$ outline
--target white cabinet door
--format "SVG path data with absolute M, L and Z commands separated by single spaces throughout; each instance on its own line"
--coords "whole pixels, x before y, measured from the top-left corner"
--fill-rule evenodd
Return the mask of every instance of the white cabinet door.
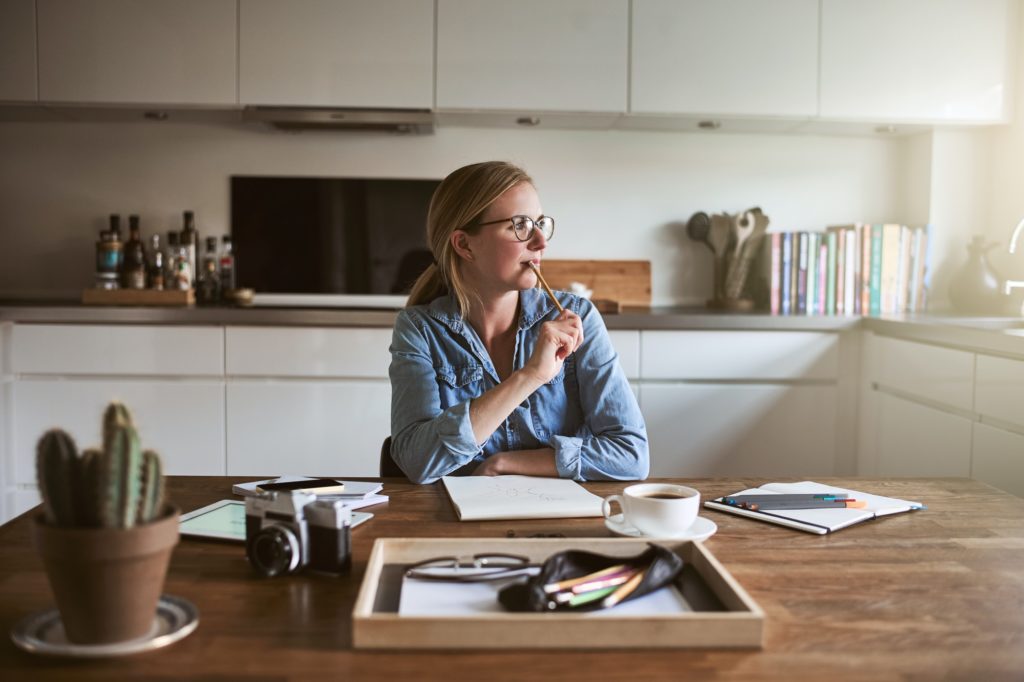
M 239 0 L 239 95 L 241 104 L 354 107 L 433 108 L 434 4 L 431 0 L 314 0 Z
M 927 122 L 1000 122 L 1009 120 L 1013 86 L 1011 65 L 1015 60 L 1015 39 L 1018 3 L 1014 0 L 823 0 L 821 23 L 821 116 L 832 118 Z
M 4 0 L 0 5 L 0 101 L 34 101 L 38 99 L 37 86 L 36 49 L 35 0 Z
M 635 379 L 639 377 L 640 353 L 640 332 L 631 330 L 609 330 L 609 338 L 619 357 L 619 361 L 628 379 Z
M 839 339 L 836 333 L 816 332 L 704 331 L 642 331 L 640 376 L 645 379 L 677 379 L 776 380 L 819 379 L 834 380 L 838 377 Z
M 640 391 L 641 407 L 647 426 L 651 452 L 651 476 L 703 477 L 708 476 L 827 476 L 835 474 L 837 388 L 826 386 L 700 385 L 643 383 Z
M 11 367 L 14 374 L 110 375 L 222 376 L 224 371 L 224 352 L 223 329 L 219 327 L 183 327 L 152 325 L 88 325 L 16 324 L 11 334 Z
M 990 484 L 1020 497 L 1024 497 L 1024 435 L 1007 431 L 982 424 L 975 424 L 973 434 L 972 466 L 971 473 L 973 478 Z
M 1017 426 L 1024 427 L 1024 361 L 978 354 L 976 368 L 976 382 L 974 399 L 975 411 L 984 417 L 990 417 Z
M 227 428 L 228 474 L 233 476 L 295 474 L 337 476 L 377 476 L 379 472 L 379 456 L 381 445 L 390 432 L 391 387 L 388 381 L 283 381 L 255 380 L 230 380 L 227 389 Z
M 877 448 L 878 476 L 970 477 L 971 453 L 971 421 L 966 418 L 884 393 L 877 392 L 878 415 Z
M 523 111 L 625 112 L 626 108 L 627 74 L 628 8 L 627 0 L 518 0 L 438 0 L 437 103 L 438 109 L 497 109 Z
M 48 102 L 137 103 L 197 105 L 237 104 L 236 66 L 237 0 L 61 0 L 38 0 L 39 99 Z
M 818 0 L 633 0 L 630 112 L 635 113 L 686 113 L 809 117 L 817 114 L 818 42 Z
M 41 435 L 49 428 L 60 427 L 72 436 L 80 450 L 101 445 L 101 422 L 103 411 L 111 400 L 120 400 L 131 409 L 143 448 L 156 450 L 161 456 L 167 475 L 225 475 L 224 434 L 224 386 L 221 381 L 209 380 L 182 381 L 166 380 L 21 379 L 15 382 L 12 426 L 14 450 L 14 484 L 35 483 L 35 446 Z
M 974 354 L 970 352 L 885 337 L 876 337 L 874 345 L 875 360 L 873 380 L 881 386 L 937 403 L 967 411 L 973 409 Z
M 227 375 L 233 376 L 294 377 L 387 378 L 391 358 L 388 350 L 392 339 L 392 330 L 379 328 L 305 328 L 228 327 L 226 331 Z

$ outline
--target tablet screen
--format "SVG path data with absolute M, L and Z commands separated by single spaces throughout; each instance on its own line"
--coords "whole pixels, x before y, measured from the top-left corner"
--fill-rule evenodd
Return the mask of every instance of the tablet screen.
M 181 515 L 180 532 L 183 535 L 214 538 L 245 542 L 245 501 L 223 500 L 185 514 Z M 351 527 L 355 527 L 373 516 L 372 513 L 353 511 Z

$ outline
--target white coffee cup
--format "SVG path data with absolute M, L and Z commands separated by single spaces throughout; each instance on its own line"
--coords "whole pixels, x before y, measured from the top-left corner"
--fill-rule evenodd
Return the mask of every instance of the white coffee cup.
M 646 483 L 632 485 L 624 489 L 622 495 L 610 495 L 603 500 L 602 510 L 606 519 L 612 515 L 611 507 L 614 502 L 618 502 L 622 509 L 624 520 L 646 536 L 655 537 L 673 537 L 681 535 L 692 526 L 697 517 L 700 504 L 700 492 L 692 488 L 673 484 Z

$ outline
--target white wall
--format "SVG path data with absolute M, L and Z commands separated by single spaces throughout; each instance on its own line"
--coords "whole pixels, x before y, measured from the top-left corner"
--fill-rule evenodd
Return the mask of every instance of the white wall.
M 181 210 L 194 209 L 204 234 L 223 233 L 229 226 L 229 177 L 233 174 L 259 174 L 439 178 L 463 164 L 497 157 L 521 163 L 536 179 L 546 211 L 559 218 L 559 233 L 549 249 L 550 258 L 636 258 L 652 260 L 654 304 L 703 303 L 710 293 L 710 254 L 686 240 L 683 224 L 694 211 L 738 211 L 758 204 L 772 218 L 772 230 L 819 230 L 828 224 L 850 222 L 924 222 L 922 184 L 927 178 L 928 145 L 921 137 L 899 138 L 620 131 L 579 131 L 476 128 L 439 128 L 434 136 L 402 137 L 321 132 L 285 133 L 243 124 L 109 123 L 0 123 L 0 297 L 41 295 L 74 297 L 92 282 L 95 239 L 109 212 L 141 214 L 144 234 L 180 227 Z

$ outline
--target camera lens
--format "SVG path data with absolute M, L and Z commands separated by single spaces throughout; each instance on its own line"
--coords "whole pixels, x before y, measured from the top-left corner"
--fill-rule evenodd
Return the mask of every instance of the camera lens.
M 294 571 L 298 566 L 301 555 L 301 550 L 298 539 L 291 530 L 280 526 L 272 526 L 262 530 L 254 536 L 249 547 L 249 557 L 251 563 L 257 571 L 266 576 L 276 576 Z

